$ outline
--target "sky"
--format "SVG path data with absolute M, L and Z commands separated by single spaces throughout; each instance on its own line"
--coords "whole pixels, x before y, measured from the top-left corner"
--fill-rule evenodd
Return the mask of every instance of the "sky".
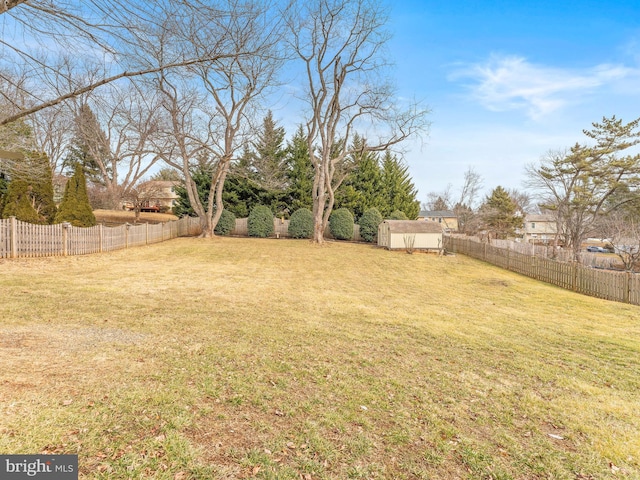
M 405 159 L 418 191 L 418 199 L 424 203 L 428 192 L 440 192 L 450 185 L 455 196 L 459 193 L 465 171 L 471 167 L 483 177 L 484 196 L 498 185 L 508 188 L 524 189 L 525 165 L 537 162 L 546 153 L 588 141 L 582 131 L 603 118 L 615 115 L 626 123 L 640 117 L 640 1 L 634 0 L 593 1 L 589 0 L 485 1 L 475 0 L 401 0 L 390 4 L 389 28 L 393 36 L 389 45 L 390 55 L 395 61 L 395 80 L 400 97 L 420 99 L 431 108 L 429 135 L 421 141 L 413 141 L 406 145 Z

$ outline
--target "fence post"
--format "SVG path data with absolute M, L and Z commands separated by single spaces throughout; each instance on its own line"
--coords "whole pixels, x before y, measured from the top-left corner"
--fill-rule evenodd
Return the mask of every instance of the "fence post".
M 130 224 L 128 223 L 126 223 L 125 228 L 126 226 L 125 233 L 125 249 L 127 249 L 129 245 L 129 234 Z
M 577 281 L 578 269 L 577 262 L 574 261 L 572 264 L 572 289 L 573 291 L 577 291 Z
M 68 254 L 68 229 L 71 223 L 65 222 L 62 223 L 63 231 L 63 240 L 62 238 L 63 244 L 63 256 L 67 256 Z
M 104 234 L 104 224 L 101 223 L 99 226 L 99 252 L 101 253 L 103 252 Z
M 631 272 L 627 271 L 624 278 L 625 278 L 625 282 L 623 292 L 623 302 L 628 303 L 630 303 L 631 277 Z
M 17 258 L 17 221 L 15 216 L 9 217 L 10 221 L 10 234 L 9 232 L 10 240 L 10 258 Z
M 148 222 L 146 223 L 145 244 L 148 245 L 149 243 L 149 224 Z

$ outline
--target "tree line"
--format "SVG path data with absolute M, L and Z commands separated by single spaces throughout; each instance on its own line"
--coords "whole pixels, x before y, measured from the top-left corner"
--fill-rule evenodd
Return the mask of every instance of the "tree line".
M 0 126 L 26 121 L 34 132 L 34 151 L 46 152 L 55 174 L 73 164 L 83 164 L 90 186 L 100 185 L 103 204 L 114 206 L 124 199 L 140 195 L 140 185 L 161 162 L 180 173 L 192 212 L 200 219 L 204 236 L 211 236 L 231 195 L 241 196 L 246 187 L 278 210 L 293 209 L 295 205 L 285 205 L 283 175 L 290 181 L 291 171 L 256 179 L 257 171 L 242 171 L 243 163 L 255 169 L 257 160 L 246 157 L 256 144 L 255 132 L 271 100 L 284 88 L 296 92 L 296 108 L 300 113 L 296 149 L 305 147 L 313 176 L 306 180 L 314 219 L 314 241 L 321 243 L 332 211 L 340 202 L 365 205 L 371 198 L 340 198 L 342 182 L 352 181 L 358 157 L 370 154 L 390 155 L 390 165 L 399 162 L 390 151 L 406 139 L 428 132 L 428 109 L 420 103 L 397 100 L 384 50 L 388 38 L 386 10 L 378 0 L 348 0 L 278 1 L 187 0 L 134 3 L 106 0 L 83 2 L 33 1 L 4 2 L 0 16 L 20 34 L 4 40 L 5 53 L 0 60 Z M 209 186 L 206 195 L 200 195 L 198 178 L 206 174 Z M 280 161 L 261 151 L 259 158 Z M 293 71 L 296 76 L 285 83 L 285 76 Z M 308 198 L 291 199 L 309 205 Z

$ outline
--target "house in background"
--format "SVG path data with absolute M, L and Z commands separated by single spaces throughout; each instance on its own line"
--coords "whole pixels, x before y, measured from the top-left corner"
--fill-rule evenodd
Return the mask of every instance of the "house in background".
M 378 246 L 384 247 L 390 250 L 402 249 L 419 250 L 429 250 L 440 251 L 443 247 L 443 228 L 441 224 L 432 221 L 408 220 L 385 220 L 378 226 Z
M 553 215 L 545 214 L 526 214 L 523 227 L 519 232 L 522 236 L 523 242 L 527 243 L 542 244 L 548 245 L 553 243 L 556 237 L 557 229 L 556 219 Z
M 456 232 L 458 231 L 458 219 L 453 211 L 445 210 L 440 211 L 420 211 L 418 218 L 418 220 L 425 220 L 440 223 L 445 233 Z
M 128 196 L 123 203 L 123 209 L 128 210 L 133 210 L 137 205 L 140 211 L 163 212 L 168 212 L 174 207 L 178 196 L 175 191 L 175 187 L 182 183 L 177 181 L 150 180 L 142 183 L 130 191 Z

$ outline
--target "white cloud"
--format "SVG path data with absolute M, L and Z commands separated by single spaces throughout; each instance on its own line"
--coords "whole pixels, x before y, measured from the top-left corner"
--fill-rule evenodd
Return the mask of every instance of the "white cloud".
M 582 70 L 575 70 L 532 64 L 522 57 L 514 56 L 499 57 L 494 55 L 486 63 L 469 65 L 458 69 L 449 79 L 471 78 L 473 82 L 469 86 L 472 97 L 478 101 L 486 108 L 493 111 L 524 110 L 531 119 L 539 119 L 566 106 L 580 101 L 581 97 L 593 94 L 604 88 L 640 75 L 640 70 L 619 65 L 605 64 Z

